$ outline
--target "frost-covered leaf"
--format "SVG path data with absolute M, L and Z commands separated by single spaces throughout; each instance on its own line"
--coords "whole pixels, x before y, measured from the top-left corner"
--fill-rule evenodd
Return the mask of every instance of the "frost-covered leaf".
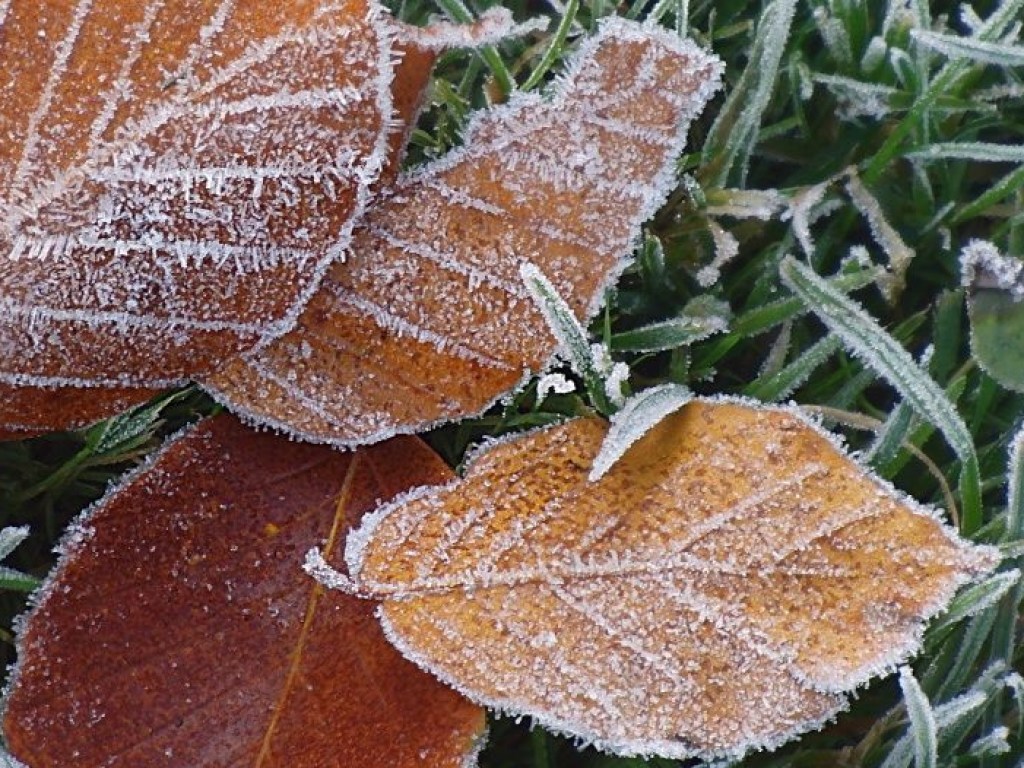
M 983 370 L 1004 386 L 1018 392 L 1024 392 L 1024 260 L 1001 254 L 991 243 L 976 239 L 963 248 L 960 259 L 963 285 L 968 289 L 968 304 L 971 332 L 971 344 L 973 355 Z
M 690 43 L 660 29 L 611 18 L 577 51 L 549 100 L 532 93 L 516 93 L 508 104 L 480 113 L 467 128 L 464 147 L 400 179 L 373 207 L 356 236 L 351 260 L 336 266 L 301 318 L 299 327 L 261 352 L 204 381 L 216 396 L 243 413 L 309 438 L 346 444 L 363 443 L 481 411 L 523 377 L 525 370 L 544 367 L 556 347 L 519 277 L 520 263 L 528 260 L 542 269 L 582 321 L 596 312 L 606 286 L 617 275 L 643 221 L 650 217 L 674 185 L 674 162 L 684 144 L 688 124 L 718 86 L 720 63 Z
M 28 437 L 42 432 L 78 428 L 126 410 L 155 396 L 159 391 L 142 388 L 94 388 L 68 387 L 57 389 L 32 386 L 17 386 L 0 381 L 0 439 L 7 437 L 17 439 Z
M 391 28 L 375 0 L 268 2 L 261 0 L 147 0 L 85 0 L 41 6 L 34 0 L 14 0 L 3 5 L 0 65 L 7 82 L 0 95 L 0 195 L 5 213 L 0 232 L 0 380 L 9 384 L 163 386 L 216 367 L 228 355 L 266 342 L 288 330 L 329 265 L 349 243 L 351 225 L 383 163 L 391 114 Z
M 483 712 L 405 661 L 384 640 L 370 603 L 324 590 L 300 571 L 303 553 L 311 546 L 326 546 L 331 561 L 338 562 L 345 530 L 376 504 L 415 484 L 445 481 L 451 472 L 424 444 L 407 437 L 348 455 L 251 431 L 225 415 L 206 422 L 166 446 L 155 459 L 106 496 L 65 539 L 63 560 L 20 634 L 20 659 L 3 724 L 10 752 L 33 768 L 204 766 L 286 766 L 290 768 L 337 766 L 461 766 L 481 733 Z
M 464 479 L 445 488 L 421 489 L 373 514 L 349 540 L 345 555 L 356 589 L 385 600 L 380 614 L 389 637 L 408 656 L 481 703 L 534 718 L 613 752 L 687 757 L 735 756 L 758 747 L 772 747 L 828 720 L 845 705 L 844 692 L 891 669 L 919 647 L 923 622 L 942 608 L 959 585 L 996 566 L 998 552 L 964 542 L 930 513 L 867 474 L 797 412 L 734 401 L 693 401 L 649 431 L 595 484 L 586 478 L 608 430 L 601 420 L 578 420 L 492 445 L 476 455 Z

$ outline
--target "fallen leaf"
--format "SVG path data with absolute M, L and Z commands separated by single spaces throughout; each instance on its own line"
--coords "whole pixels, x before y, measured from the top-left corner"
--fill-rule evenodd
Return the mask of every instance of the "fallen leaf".
M 293 331 L 261 351 L 203 378 L 204 385 L 237 412 L 309 439 L 349 445 L 366 443 L 482 411 L 531 371 L 544 367 L 556 349 L 520 279 L 519 268 L 524 259 L 539 265 L 582 319 L 592 317 L 602 300 L 604 289 L 617 277 L 644 221 L 651 217 L 675 184 L 674 163 L 683 148 L 688 124 L 718 87 L 721 64 L 692 44 L 667 31 L 609 18 L 573 57 L 550 100 L 524 93 L 475 117 L 466 131 L 465 146 L 432 164 L 401 177 L 370 210 L 353 243 L 351 259 L 334 267 Z
M 10 385 L 0 381 L 0 439 L 21 439 L 49 431 L 78 428 L 127 410 L 150 399 L 158 394 L 158 390 L 135 388 L 85 388 L 69 387 L 58 389 Z
M 225 358 L 286 332 L 330 264 L 348 245 L 352 225 L 384 160 L 391 109 L 391 29 L 374 0 L 267 2 L 260 0 L 89 0 L 41 5 L 35 0 L 15 0 L 0 7 L 0 68 L 7 80 L 0 96 L 0 195 L 6 212 L 0 232 L 0 381 L 13 385 L 165 387 L 217 366 Z
M 792 409 L 762 408 L 740 401 L 693 401 L 646 433 L 598 482 L 587 483 L 588 474 L 608 429 L 602 420 L 578 420 L 493 444 L 477 454 L 463 480 L 416 492 L 368 517 L 346 546 L 348 570 L 356 590 L 386 601 L 379 612 L 387 635 L 405 655 L 482 704 L 536 720 L 615 753 L 680 757 L 737 757 L 751 749 L 773 748 L 805 730 L 820 726 L 844 707 L 846 692 L 893 668 L 919 647 L 924 622 L 945 606 L 958 586 L 995 566 L 996 550 L 968 544 L 926 510 L 872 477 L 835 447 L 835 442 Z
M 413 438 L 397 439 L 360 452 L 346 454 L 251 431 L 229 416 L 205 422 L 166 446 L 156 458 L 107 495 L 66 540 L 62 561 L 20 634 L 19 661 L 4 718 L 5 741 L 14 755 L 34 768 L 114 766 L 276 766 L 320 768 L 335 766 L 462 766 L 481 738 L 484 712 L 409 663 L 385 642 L 369 602 L 325 591 L 299 569 L 306 548 L 324 543 L 332 554 L 361 514 L 411 485 L 444 481 L 451 472 L 425 445 Z

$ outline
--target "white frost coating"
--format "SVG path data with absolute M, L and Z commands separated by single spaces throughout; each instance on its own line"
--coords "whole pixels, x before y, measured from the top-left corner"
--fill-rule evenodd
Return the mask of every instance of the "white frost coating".
M 1007 471 L 1008 485 L 1006 536 L 1007 540 L 1014 540 L 1024 536 L 1024 427 L 1019 427 L 1012 440 L 1010 445 L 1008 466 Z
M 544 374 L 539 380 L 537 386 L 537 401 L 543 401 L 550 393 L 563 394 L 568 394 L 575 391 L 575 384 L 559 372 Z
M 78 56 L 90 3 L 78 2 L 28 124 L 21 159 L 2 195 L 9 202 L 0 242 L 8 260 L 41 259 L 47 264 L 0 265 L 0 277 L 13 327 L 0 340 L 5 373 L 26 382 L 158 385 L 187 377 L 201 358 L 189 350 L 209 337 L 207 323 L 222 322 L 216 337 L 235 349 L 258 348 L 290 329 L 331 263 L 342 255 L 387 153 L 393 28 L 384 10 L 370 2 L 367 18 L 347 19 L 338 6 L 326 2 L 316 10 L 317 24 L 302 29 L 284 28 L 276 36 L 254 42 L 225 60 L 217 46 L 228 28 L 238 38 L 240 20 L 233 0 L 225 0 L 212 9 L 183 57 L 167 59 L 168 90 L 140 107 L 132 68 L 153 49 L 149 36 L 165 2 L 154 0 L 118 40 L 93 112 L 86 114 L 81 152 L 72 157 L 59 154 L 64 104 L 69 57 Z M 75 370 L 76 360 L 98 357 L 93 347 L 147 349 L 160 339 L 152 360 L 112 360 L 103 374 Z M 306 229 L 291 220 L 301 198 L 306 214 Z M 79 333 L 82 321 L 94 326 L 110 318 L 99 334 Z M 321 69 L 332 72 L 311 87 L 303 78 Z M 353 200 L 343 214 L 334 202 L 341 192 Z M 129 104 L 134 115 L 116 125 L 116 116 Z M 337 122 L 351 112 L 351 137 Z M 265 269 L 269 278 L 253 283 L 251 273 Z M 83 321 L 92 309 L 105 317 Z M 27 312 L 40 322 L 24 323 Z
M 790 578 L 849 575 L 816 567 L 809 560 L 799 567 L 788 561 L 819 539 L 839 534 L 849 525 L 880 513 L 875 504 L 846 510 L 821 525 L 776 532 L 757 524 L 754 531 L 769 560 L 744 561 L 745 548 L 732 537 L 731 555 L 710 560 L 692 550 L 728 529 L 735 538 L 762 514 L 781 509 L 795 509 L 807 483 L 829 484 L 829 473 L 820 465 L 805 466 L 796 476 L 766 482 L 767 467 L 742 469 L 744 475 L 765 487 L 696 528 L 687 524 L 684 535 L 666 550 L 657 543 L 624 551 L 610 545 L 621 520 L 613 505 L 601 506 L 589 529 L 540 556 L 534 550 L 550 530 L 566 525 L 566 510 L 587 501 L 590 486 L 583 492 L 563 491 L 515 524 L 503 518 L 507 531 L 491 540 L 477 565 L 457 565 L 462 552 L 481 551 L 479 537 L 498 516 L 497 505 L 474 503 L 453 519 L 444 519 L 438 502 L 459 490 L 460 480 L 439 490 L 422 487 L 373 514 L 346 543 L 346 558 L 353 580 L 365 594 L 406 603 L 426 594 L 451 594 L 453 602 L 487 601 L 491 591 L 511 586 L 534 589 L 544 584 L 564 607 L 588 626 L 587 636 L 599 632 L 631 652 L 623 657 L 618 650 L 593 662 L 600 666 L 636 663 L 672 675 L 667 656 L 677 646 L 650 639 L 640 616 L 624 626 L 614 612 L 623 602 L 614 590 L 629 586 L 615 578 L 628 575 L 650 601 L 667 594 L 679 601 L 679 615 L 697 614 L 694 627 L 713 627 L 716 635 L 737 642 L 747 660 L 765 659 L 787 679 L 816 691 L 839 691 L 861 686 L 871 677 L 889 671 L 920 646 L 922 622 L 935 615 L 974 569 L 990 568 L 995 555 L 991 548 L 975 548 L 957 540 L 951 528 L 942 523 L 941 532 L 972 564 L 928 597 L 920 621 L 898 623 L 882 650 L 882 658 L 840 675 L 828 669 L 792 669 L 793 648 L 765 649 L 763 636 L 744 627 L 736 611 L 701 586 L 706 578 L 736 578 L 736 589 L 757 580 L 762 571 Z M 710 756 L 684 739 L 654 741 L 595 732 L 558 709 L 553 686 L 540 705 L 513 686 L 486 697 L 460 681 L 460 675 L 433 661 L 396 630 L 384 606 L 382 620 L 390 640 L 411 659 L 477 701 L 517 715 L 528 714 L 546 725 L 616 753 L 681 757 Z M 529 671 L 531 648 L 555 649 L 555 657 L 533 673 L 543 680 L 556 673 L 580 682 L 589 679 L 587 647 L 560 646 L 559 634 L 571 616 L 562 616 L 545 634 L 517 621 L 514 603 L 487 609 L 487 618 L 515 647 L 504 652 L 480 646 L 443 617 L 443 605 L 437 603 L 420 617 L 455 647 L 467 648 L 466 663 L 486 673 L 495 654 L 512 655 Z M 414 579 L 380 582 L 363 574 L 365 557 L 372 542 L 414 563 Z M 505 483 L 495 476 L 488 481 L 495 498 L 515 506 L 521 485 L 535 490 L 545 481 L 525 466 Z M 567 694 L 591 700 L 611 716 L 628 703 L 603 680 L 574 687 Z M 497 457 L 496 450 L 522 439 L 518 436 L 490 443 L 469 458 L 466 483 L 475 481 Z M 721 750 L 717 757 L 734 757 L 750 749 L 778 747 L 789 736 L 738 734 L 735 748 Z M 760 412 L 791 414 L 836 445 L 838 440 L 792 407 L 766 408 L 734 397 L 701 401 L 742 403 Z M 713 459 L 723 467 L 767 461 L 775 448 L 753 453 L 727 451 Z M 904 497 L 889 484 L 874 479 L 880 498 L 898 499 L 914 513 L 938 520 L 938 513 Z M 844 703 L 841 697 L 829 698 L 822 712 L 793 727 L 803 729 L 826 722 Z M 579 465 L 576 455 L 553 443 L 547 455 Z M 676 478 L 689 478 L 697 468 L 685 464 L 673 471 Z M 678 634 L 679 649 L 693 646 L 692 635 Z M 554 427 L 531 432 L 534 436 L 557 435 Z M 444 522 L 440 537 L 434 533 L 439 515 Z M 624 666 L 621 679 L 632 679 Z
M 321 550 L 312 547 L 306 554 L 302 565 L 303 571 L 325 587 L 353 595 L 359 595 L 358 586 L 349 578 L 328 564 Z
M 848 175 L 846 188 L 852 202 L 865 218 L 875 241 L 887 255 L 889 262 L 889 272 L 884 281 L 880 281 L 880 286 L 887 299 L 894 300 L 903 287 L 906 272 L 916 252 L 907 245 L 902 238 L 887 220 L 878 202 L 851 168 Z
M 938 741 L 936 720 L 931 705 L 909 667 L 900 667 L 899 682 L 904 698 L 913 736 L 915 765 L 919 768 L 936 768 L 937 760 Z
M 22 763 L 11 755 L 4 749 L 0 746 L 0 768 L 30 768 L 23 763 Z
M 963 248 L 960 255 L 961 283 L 964 287 L 971 289 L 994 289 L 1008 292 L 1018 303 L 1024 296 L 1024 261 L 1010 256 L 1003 255 L 995 245 L 988 241 L 973 239 Z
M 915 41 L 952 59 L 966 59 L 1002 67 L 1015 67 L 1024 66 L 1024 46 L 993 42 L 913 28 L 910 33 Z
M 709 288 L 717 282 L 720 276 L 720 270 L 737 256 L 739 252 L 739 241 L 715 221 L 709 221 L 709 227 L 715 247 L 715 255 L 711 263 L 699 270 L 696 276 L 698 284 L 703 288 Z
M 622 409 L 611 417 L 610 427 L 599 452 L 595 458 L 588 478 L 589 482 L 597 482 L 631 446 L 667 416 L 677 411 L 693 398 L 693 393 L 685 386 L 669 383 L 646 390 L 628 399 Z
M 27 524 L 22 526 L 6 527 L 0 530 L 0 561 L 12 553 L 14 549 L 30 535 L 30 528 Z
M 973 743 L 969 749 L 968 754 L 976 757 L 984 755 L 1000 755 L 1010 753 L 1011 747 L 1007 740 L 1010 734 L 1008 726 L 1001 725 L 994 728 L 985 735 L 980 737 Z
M 864 117 L 878 120 L 883 118 L 892 112 L 891 99 L 900 92 L 897 88 L 878 83 L 865 82 L 845 76 L 814 74 L 813 81 L 823 85 L 839 100 L 840 114 L 845 119 Z
M 414 43 L 417 47 L 440 52 L 456 48 L 474 48 L 486 45 L 499 43 L 510 38 L 525 36 L 532 33 L 545 30 L 549 23 L 547 19 L 538 17 L 519 24 L 515 23 L 511 10 L 497 6 L 485 10 L 473 24 L 454 24 L 433 19 L 427 27 L 403 26 L 402 31 L 402 38 Z

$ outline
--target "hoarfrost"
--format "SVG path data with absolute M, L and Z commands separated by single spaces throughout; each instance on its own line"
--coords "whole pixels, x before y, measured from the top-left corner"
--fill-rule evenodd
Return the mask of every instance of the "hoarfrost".
M 876 242 L 887 255 L 889 263 L 889 273 L 879 283 L 883 293 L 890 302 L 895 301 L 904 286 L 906 272 L 915 254 L 914 250 L 907 245 L 899 234 L 887 220 L 878 202 L 852 169 L 847 178 L 846 188 L 851 200 L 867 221 L 871 232 Z
M 539 380 L 537 386 L 537 398 L 538 402 L 543 401 L 550 393 L 561 394 L 568 394 L 575 391 L 575 384 L 562 374 L 556 372 L 543 375 Z
M 618 459 L 622 457 L 630 447 L 668 415 L 675 412 L 692 399 L 694 394 L 687 388 L 676 384 L 665 384 L 645 391 L 629 399 L 620 411 L 612 416 L 609 430 L 587 478 L 591 482 L 596 482 L 608 472 Z
M 1003 255 L 995 245 L 987 241 L 975 239 L 969 242 L 961 251 L 960 260 L 962 285 L 971 289 L 995 289 L 1005 291 L 1012 295 L 1015 301 L 1020 301 L 1024 296 L 1024 260 Z
M 532 371 L 543 369 L 555 353 L 555 343 L 520 280 L 520 266 L 528 261 L 540 266 L 580 320 L 592 317 L 647 221 L 675 185 L 674 162 L 684 146 L 688 124 L 719 86 L 721 64 L 692 43 L 656 27 L 614 18 L 604 20 L 597 34 L 585 40 L 545 100 L 532 93 L 514 93 L 508 103 L 479 113 L 467 126 L 464 147 L 402 177 L 376 201 L 354 239 L 351 259 L 336 265 L 293 332 L 203 381 L 216 397 L 251 419 L 282 428 L 307 439 L 350 445 L 370 442 L 482 411 Z
M 843 456 L 831 439 L 793 410 L 719 398 L 694 401 L 648 430 L 599 481 L 589 482 L 588 473 L 608 436 L 600 420 L 580 420 L 491 443 L 472 457 L 464 479 L 441 489 L 423 488 L 375 512 L 345 546 L 349 574 L 362 591 L 384 601 L 379 613 L 386 632 L 403 653 L 477 701 L 517 715 L 526 715 L 602 749 L 622 754 L 714 758 L 736 757 L 751 749 L 776 747 L 800 731 L 819 726 L 844 707 L 844 693 L 893 668 L 920 646 L 923 623 L 942 609 L 958 586 L 996 567 L 999 552 L 962 541 L 928 509 L 920 507 Z
M 6 141 L 0 156 L 0 191 L 7 213 L 0 227 L 0 319 L 0 381 L 16 385 L 169 385 L 220 365 L 224 357 L 265 343 L 289 329 L 329 264 L 341 252 L 382 163 L 390 114 L 391 34 L 377 5 L 339 7 L 325 2 L 311 16 L 285 5 L 267 15 L 260 39 L 244 7 L 228 2 L 213 5 L 206 16 L 145 2 L 111 14 L 105 5 L 80 2 L 39 14 L 16 10 L 20 33 L 5 41 L 0 64 L 13 80 L 0 105 Z

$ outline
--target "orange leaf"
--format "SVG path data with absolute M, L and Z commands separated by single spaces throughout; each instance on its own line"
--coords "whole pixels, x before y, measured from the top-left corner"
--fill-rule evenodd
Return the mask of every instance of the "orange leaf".
M 351 225 L 385 156 L 390 108 L 391 29 L 374 0 L 293 0 L 289 2 L 197 0 L 86 0 L 47 4 L 43 13 L 37 0 L 14 0 L 0 9 L 0 68 L 7 80 L 0 94 L 0 193 L 5 213 L 0 236 L 0 381 L 20 385 L 165 386 L 219 365 L 225 356 L 270 340 L 291 326 L 331 261 L 348 245 Z
M 643 222 L 651 216 L 675 183 L 673 164 L 684 146 L 687 125 L 718 86 L 719 64 L 712 57 L 665 31 L 612 18 L 577 52 L 549 102 L 527 93 L 475 117 L 466 132 L 465 147 L 400 179 L 372 209 L 356 234 L 351 261 L 335 265 L 293 331 L 260 352 L 203 379 L 216 396 L 241 412 L 310 439 L 357 445 L 478 412 L 550 358 L 556 346 L 520 279 L 519 266 L 525 259 L 539 264 L 582 318 L 593 315 L 606 287 L 617 276 Z
M 587 475 L 608 428 L 599 420 L 578 420 L 490 446 L 478 455 L 463 480 L 441 489 L 423 489 L 367 518 L 347 547 L 348 569 L 358 590 L 387 600 L 380 614 L 387 634 L 403 653 L 482 704 L 533 717 L 612 752 L 683 757 L 733 757 L 755 748 L 773 748 L 802 731 L 823 724 L 844 706 L 846 692 L 891 669 L 919 647 L 923 623 L 945 605 L 959 585 L 996 565 L 996 551 L 966 543 L 924 509 L 868 475 L 793 410 L 760 408 L 739 402 L 692 402 L 648 432 L 601 480 L 588 484 Z
M 3 725 L 12 754 L 36 768 L 91 766 L 277 766 L 319 768 L 330 766 L 461 766 L 482 733 L 483 712 L 405 661 L 384 641 L 370 603 L 325 591 L 300 570 L 302 554 L 323 541 L 333 553 L 349 526 L 381 498 L 389 498 L 413 484 L 437 482 L 451 476 L 446 466 L 417 439 L 403 438 L 349 455 L 252 432 L 227 416 L 209 420 L 167 446 L 156 459 L 107 496 L 68 539 L 62 562 L 22 632 L 19 664 Z

